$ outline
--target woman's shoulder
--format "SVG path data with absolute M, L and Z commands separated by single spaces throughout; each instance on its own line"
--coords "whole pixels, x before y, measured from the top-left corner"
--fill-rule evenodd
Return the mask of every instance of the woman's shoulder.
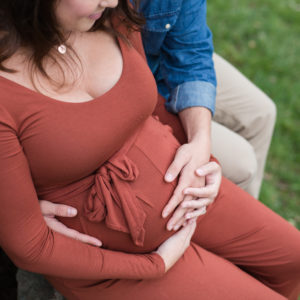
M 21 108 L 19 102 L 17 101 L 18 97 L 18 93 L 22 91 L 23 78 L 22 71 L 22 61 L 19 56 L 14 55 L 6 61 L 4 66 L 9 69 L 14 71 L 12 72 L 8 72 L 0 69 L 0 91 L 1 89 L 0 98 L 0 123 L 3 125 L 7 125 L 10 127 L 16 128 L 16 123 L 15 118 L 19 113 Z
M 9 100 L 10 104 L 12 101 L 19 92 L 23 92 L 25 88 L 30 88 L 31 86 L 28 75 L 28 68 L 26 62 L 27 60 L 25 55 L 20 53 L 16 53 L 3 63 L 4 67 L 10 71 L 0 70 L 0 91 L 1 89 L 0 98 L 0 102 L 2 105 Z
M 10 106 L 10 105 L 16 97 L 15 97 L 20 89 L 21 89 L 22 79 L 21 81 L 20 76 L 14 73 L 9 73 L 4 71 L 0 71 L 0 91 L 1 89 L 0 98 L 0 104 L 2 107 L 6 107 Z

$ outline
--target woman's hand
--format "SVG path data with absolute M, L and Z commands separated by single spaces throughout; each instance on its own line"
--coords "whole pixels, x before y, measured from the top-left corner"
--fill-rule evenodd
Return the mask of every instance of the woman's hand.
M 74 208 L 66 205 L 60 204 L 55 204 L 51 202 L 44 200 L 39 201 L 41 211 L 45 221 L 49 228 L 50 228 L 54 231 L 58 232 L 61 234 L 85 243 L 99 247 L 102 245 L 101 241 L 95 238 L 88 235 L 83 234 L 73 229 L 67 227 L 56 219 L 55 216 L 66 217 L 73 217 L 77 215 L 77 210 Z
M 160 246 L 155 253 L 159 254 L 164 261 L 165 265 L 165 272 L 167 272 L 180 258 L 184 253 L 190 244 L 190 242 L 196 227 L 196 222 L 194 219 L 191 223 L 184 227 L 169 238 L 163 243 Z
M 191 220 L 196 218 L 201 215 L 206 213 L 206 207 L 212 203 L 217 195 L 220 187 L 222 177 L 221 168 L 216 162 L 210 162 L 196 170 L 196 174 L 200 176 L 205 176 L 205 186 L 202 188 L 187 188 L 183 191 L 185 195 L 191 195 L 199 199 L 194 200 L 183 201 L 180 206 L 184 209 L 192 209 L 195 211 L 185 213 L 185 219 Z

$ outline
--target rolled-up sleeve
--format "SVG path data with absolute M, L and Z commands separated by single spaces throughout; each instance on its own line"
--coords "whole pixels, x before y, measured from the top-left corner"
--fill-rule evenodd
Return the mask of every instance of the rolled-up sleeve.
M 213 84 L 203 81 L 191 81 L 189 82 L 185 82 L 179 85 L 171 91 L 170 98 L 169 96 L 169 101 L 166 102 L 166 106 L 168 110 L 174 113 L 177 113 L 187 108 L 192 107 L 199 106 L 204 107 L 210 110 L 213 116 L 215 108 L 216 88 Z

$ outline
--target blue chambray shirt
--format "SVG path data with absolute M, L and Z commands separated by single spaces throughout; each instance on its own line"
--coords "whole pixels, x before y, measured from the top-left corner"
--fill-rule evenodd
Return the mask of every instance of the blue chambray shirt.
M 146 19 L 146 24 L 142 32 L 142 38 L 149 65 L 155 77 L 159 91 L 167 100 L 166 106 L 169 111 L 177 113 L 186 108 L 196 106 L 207 107 L 214 115 L 216 91 L 216 77 L 212 57 L 213 51 L 212 34 L 206 23 L 206 0 L 142 0 L 140 6 L 139 10 Z

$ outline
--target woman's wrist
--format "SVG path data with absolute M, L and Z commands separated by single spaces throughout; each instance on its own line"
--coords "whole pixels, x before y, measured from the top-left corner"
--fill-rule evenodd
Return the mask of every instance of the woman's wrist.
M 167 271 L 167 266 L 163 258 L 160 254 L 158 250 L 153 252 L 150 255 L 152 256 L 152 260 L 155 264 L 157 267 L 156 277 L 165 274 Z

